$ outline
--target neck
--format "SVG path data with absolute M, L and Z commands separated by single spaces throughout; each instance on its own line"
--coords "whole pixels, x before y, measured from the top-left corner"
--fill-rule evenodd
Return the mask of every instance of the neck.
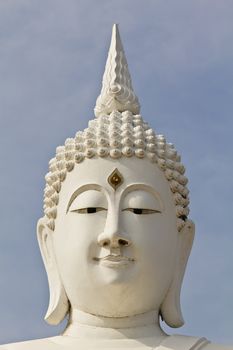
M 121 339 L 128 338 L 135 339 L 149 337 L 156 337 L 161 338 L 165 336 L 165 334 L 160 327 L 158 313 L 156 310 L 137 315 L 119 318 L 98 316 L 86 313 L 75 308 L 71 313 L 70 319 L 67 327 L 63 335 L 78 338 L 82 338 L 115 339 Z

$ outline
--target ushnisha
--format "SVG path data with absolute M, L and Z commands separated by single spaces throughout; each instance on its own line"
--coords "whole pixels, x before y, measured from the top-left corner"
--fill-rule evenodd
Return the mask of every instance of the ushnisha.
M 44 217 L 38 221 L 38 239 L 49 282 L 50 294 L 49 306 L 45 318 L 48 323 L 55 324 L 61 322 L 68 314 L 69 320 L 63 335 L 54 337 L 0 346 L 0 349 L 46 350 L 59 349 L 110 349 L 205 350 L 229 350 L 233 347 L 215 345 L 206 339 L 179 335 L 169 336 L 160 328 L 160 317 L 171 327 L 179 327 L 184 323 L 180 305 L 180 293 L 183 277 L 194 237 L 194 224 L 189 218 L 187 179 L 184 174 L 185 169 L 173 145 L 166 142 L 165 137 L 156 133 L 141 117 L 138 99 L 134 93 L 128 68 L 117 25 L 114 25 L 101 93 L 97 100 L 95 110 L 96 119 L 89 121 L 88 128 L 65 141 L 65 145 L 57 148 L 55 157 L 49 162 L 49 172 L 46 176 L 46 185 L 44 195 Z

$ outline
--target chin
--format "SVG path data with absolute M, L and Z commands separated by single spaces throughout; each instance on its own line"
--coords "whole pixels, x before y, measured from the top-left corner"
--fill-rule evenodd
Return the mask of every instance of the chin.
M 127 287 L 127 285 L 131 285 L 133 280 L 136 276 L 136 271 L 135 266 L 112 266 L 108 265 L 110 266 L 101 266 L 100 269 L 102 271 L 98 271 L 98 282 L 101 284 L 105 284 L 103 285 L 107 287 L 116 286 L 123 287 Z

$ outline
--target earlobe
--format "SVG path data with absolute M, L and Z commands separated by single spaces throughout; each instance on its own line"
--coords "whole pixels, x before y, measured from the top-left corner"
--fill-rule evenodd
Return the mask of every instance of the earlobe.
M 195 233 L 195 225 L 191 220 L 187 220 L 187 221 L 183 229 L 178 233 L 179 237 L 179 242 L 177 258 L 175 271 L 173 280 L 164 301 L 161 306 L 160 311 L 162 319 L 171 327 L 175 328 L 180 327 L 184 324 L 180 303 L 180 295 L 182 283 L 187 263 L 191 250 Z
M 53 247 L 52 236 L 54 232 L 48 228 L 46 221 L 47 219 L 44 217 L 38 220 L 37 227 L 37 236 L 40 248 L 41 253 L 47 274 L 49 286 L 50 295 L 49 306 L 46 314 L 45 319 L 49 324 L 55 325 L 61 322 L 69 311 L 69 304 L 67 296 L 63 286 L 61 282 L 56 263 Z

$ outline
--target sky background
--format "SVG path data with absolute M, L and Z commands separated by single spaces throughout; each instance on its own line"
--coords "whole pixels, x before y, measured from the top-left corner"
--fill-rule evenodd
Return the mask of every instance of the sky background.
M 67 137 L 73 137 L 76 131 L 85 128 L 89 119 L 93 118 L 93 108 L 101 87 L 101 82 L 111 35 L 112 24 L 118 22 L 132 78 L 133 85 L 141 104 L 141 114 L 158 133 L 165 134 L 168 141 L 175 144 L 187 169 L 191 194 L 191 218 L 196 222 L 196 238 L 183 285 L 182 296 L 183 312 L 186 324 L 176 331 L 166 328 L 168 332 L 207 337 L 215 342 L 233 343 L 233 253 L 232 220 L 233 216 L 232 145 L 233 121 L 233 2 L 225 0 L 48 0 L 0 0 L 0 7 L 0 241 L 0 344 L 58 334 L 64 327 L 64 323 L 57 327 L 47 325 L 43 319 L 48 304 L 48 290 L 46 276 L 38 248 L 36 237 L 36 222 L 42 215 L 42 207 L 44 180 L 49 159 L 53 157 L 56 146 L 62 145 Z

